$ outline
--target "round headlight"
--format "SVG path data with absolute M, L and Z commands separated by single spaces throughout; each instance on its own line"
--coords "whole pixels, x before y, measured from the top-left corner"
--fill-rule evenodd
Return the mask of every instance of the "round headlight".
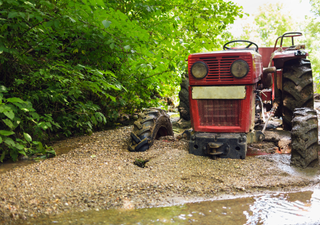
M 237 60 L 233 62 L 231 66 L 231 74 L 236 78 L 241 78 L 245 77 L 248 74 L 249 70 L 249 66 L 247 62 L 243 60 Z
M 200 79 L 204 78 L 207 74 L 208 72 L 208 68 L 206 64 L 202 62 L 197 62 L 193 64 L 191 68 L 191 73 L 196 79 Z

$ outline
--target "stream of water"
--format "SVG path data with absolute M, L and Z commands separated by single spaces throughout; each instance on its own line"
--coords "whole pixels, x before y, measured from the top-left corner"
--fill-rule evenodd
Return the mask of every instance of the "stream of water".
M 91 211 L 76 213 L 63 214 L 58 216 L 48 217 L 27 222 L 27 224 L 112 224 L 116 225 L 121 224 L 125 225 L 132 224 L 140 225 L 149 224 L 216 224 L 237 225 L 241 224 L 252 225 L 260 224 L 271 225 L 277 225 L 290 224 L 294 225 L 301 224 L 313 225 L 320 224 L 320 188 L 313 191 L 308 191 L 292 193 L 267 194 L 261 196 L 221 200 L 198 202 L 185 204 L 176 206 L 130 210 L 109 210 Z

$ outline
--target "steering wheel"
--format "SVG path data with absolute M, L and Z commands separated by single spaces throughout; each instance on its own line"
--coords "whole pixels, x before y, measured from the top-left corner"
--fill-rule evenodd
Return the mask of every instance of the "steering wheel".
M 244 48 L 238 48 L 241 49 L 249 49 L 250 46 L 253 45 L 255 46 L 255 51 L 258 52 L 258 45 L 255 43 L 250 41 L 244 40 L 236 40 L 228 42 L 225 45 L 224 43 L 223 50 L 236 50 L 238 49 L 228 47 L 226 46 L 232 43 L 250 43 Z

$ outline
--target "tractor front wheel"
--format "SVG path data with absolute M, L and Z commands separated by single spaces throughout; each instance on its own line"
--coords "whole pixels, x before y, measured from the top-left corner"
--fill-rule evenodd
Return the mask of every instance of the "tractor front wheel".
M 291 122 L 293 114 L 294 109 L 303 107 L 314 108 L 313 85 L 312 73 L 310 61 L 305 59 L 296 59 L 298 60 L 293 60 L 286 63 L 283 70 L 283 77 L 282 100 L 283 98 L 282 111 L 283 125 L 285 130 L 291 130 Z
M 162 136 L 173 136 L 172 124 L 168 115 L 164 110 L 155 108 L 150 108 L 152 109 L 147 109 L 140 113 L 138 119 L 134 123 L 134 128 L 130 135 L 130 138 L 128 146 L 129 151 L 145 151 L 151 147 L 155 139 L 157 139 Z

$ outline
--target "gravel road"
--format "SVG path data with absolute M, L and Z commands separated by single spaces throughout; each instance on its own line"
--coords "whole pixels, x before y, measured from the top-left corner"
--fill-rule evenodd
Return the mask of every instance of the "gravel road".
M 319 174 L 318 169 L 312 169 L 305 172 L 289 169 L 289 155 L 248 157 L 244 160 L 224 159 L 213 160 L 206 157 L 195 156 L 188 153 L 186 140 L 169 138 L 155 141 L 154 145 L 146 152 L 128 152 L 126 143 L 133 126 L 128 126 L 112 130 L 97 132 L 92 135 L 68 139 L 54 144 L 57 150 L 65 148 L 71 149 L 68 153 L 37 163 L 14 169 L 0 175 L 0 222 L 6 223 L 16 221 L 21 221 L 36 217 L 56 214 L 73 211 L 95 210 L 115 208 L 131 209 L 136 208 L 163 206 L 199 200 L 218 198 L 227 195 L 249 195 L 272 190 L 289 191 L 319 183 Z M 147 162 L 144 169 L 133 163 L 138 160 Z

